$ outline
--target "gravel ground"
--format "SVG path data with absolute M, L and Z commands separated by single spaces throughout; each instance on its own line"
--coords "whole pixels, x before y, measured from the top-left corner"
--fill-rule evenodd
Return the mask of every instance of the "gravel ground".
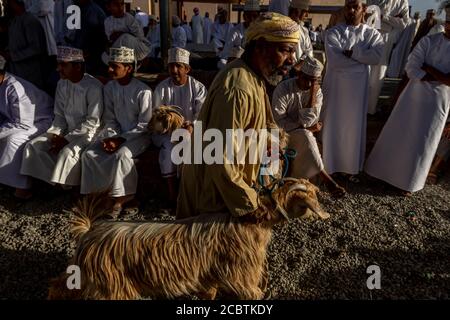
M 319 196 L 323 207 L 332 215 L 330 220 L 310 222 L 297 220 L 275 227 L 273 238 L 268 250 L 269 276 L 267 299 L 449 299 L 450 288 L 450 172 L 436 186 L 430 186 L 408 198 L 399 197 L 391 187 L 363 176 L 360 184 L 344 184 L 348 192 L 347 196 L 339 200 L 332 199 L 327 192 L 321 192 Z M 11 190 L 6 188 L 0 189 L 0 299 L 46 299 L 48 280 L 65 270 L 68 261 L 74 249 L 69 233 L 70 209 L 74 200 L 70 193 L 57 191 L 44 185 L 38 185 L 33 200 L 25 203 L 18 203 L 12 196 Z M 155 220 L 168 219 L 158 200 L 148 200 L 137 218 Z M 381 290 L 368 290 L 366 283 L 368 276 L 366 270 L 369 265 L 378 265 L 381 270 Z M 380 126 L 369 122 L 369 131 L 374 131 L 369 137 L 369 146 Z
M 269 249 L 269 282 L 267 298 L 277 299 L 449 299 L 450 288 L 450 173 L 435 186 L 430 186 L 409 198 L 400 197 L 383 183 L 371 181 L 365 176 L 359 184 L 347 185 L 349 193 L 344 199 L 333 200 L 327 192 L 321 192 L 320 199 L 324 207 L 332 216 L 330 220 L 310 222 L 298 220 L 276 227 Z M 2 189 L 0 199 L 0 299 L 45 299 L 47 292 L 47 281 L 64 270 L 74 248 L 69 235 L 70 208 L 72 201 L 70 194 L 56 193 L 51 188 L 40 188 L 35 200 L 22 204 L 13 199 L 10 190 Z M 366 268 L 374 263 L 381 268 L 381 290 L 368 290 L 366 284 L 367 277 Z M 164 218 L 164 212 L 155 200 L 147 202 L 144 209 L 138 218 L 160 220 Z

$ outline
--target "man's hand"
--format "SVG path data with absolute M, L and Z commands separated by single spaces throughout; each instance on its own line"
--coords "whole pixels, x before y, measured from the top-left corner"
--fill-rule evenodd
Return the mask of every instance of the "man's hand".
M 121 145 L 126 141 L 126 139 L 121 137 L 114 137 L 110 138 L 107 138 L 103 140 L 102 141 L 102 147 L 104 151 L 111 154 L 118 150 Z
M 69 143 L 63 136 L 52 134 L 50 138 L 50 144 L 51 146 L 49 150 L 49 153 L 56 155 Z
M 320 132 L 323 126 L 323 123 L 319 121 L 320 122 L 318 122 L 312 126 L 306 129 L 312 132 L 313 133 Z
M 353 54 L 353 50 L 345 50 L 344 49 L 343 54 L 349 58 L 351 58 L 352 54 Z

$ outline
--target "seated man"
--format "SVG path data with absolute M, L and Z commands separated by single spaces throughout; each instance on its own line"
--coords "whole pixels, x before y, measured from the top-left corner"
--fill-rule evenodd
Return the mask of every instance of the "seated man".
M 46 133 L 32 140 L 26 145 L 21 169 L 21 173 L 47 182 L 51 184 L 60 184 L 64 186 L 79 186 L 81 181 L 81 164 L 80 157 L 82 152 L 91 142 L 100 124 L 100 119 L 103 109 L 103 100 L 102 83 L 88 74 L 84 73 L 85 68 L 82 50 L 69 47 L 58 47 L 58 70 L 61 80 L 58 81 L 55 99 L 55 117 L 51 127 Z
M 187 74 L 191 71 L 189 64 L 189 51 L 179 48 L 172 48 L 169 50 L 168 67 L 169 65 L 170 78 L 163 81 L 156 87 L 153 98 L 153 104 L 155 108 L 164 105 L 178 106 L 186 122 L 185 126 L 189 125 L 196 119 L 205 100 L 207 91 L 204 85 Z M 175 184 L 176 180 L 176 167 L 170 162 L 171 156 L 172 144 L 168 135 L 153 135 L 153 143 L 158 147 L 165 146 L 160 151 L 166 155 L 161 155 L 161 173 L 167 180 L 170 198 L 175 201 L 177 196 Z
M 107 83 L 104 88 L 105 109 L 103 117 L 104 127 L 98 136 L 97 142 L 82 155 L 82 169 L 81 194 L 86 194 L 108 190 L 115 203 L 109 216 L 113 219 L 117 218 L 122 211 L 124 204 L 133 200 L 137 190 L 138 176 L 134 162 L 134 158 L 143 152 L 150 144 L 150 140 L 147 134 L 147 125 L 151 117 L 152 110 L 151 105 L 151 90 L 147 85 L 133 77 L 135 62 L 133 49 L 123 47 L 110 49 L 109 64 L 109 72 L 113 80 Z M 137 213 L 137 204 L 124 211 L 128 217 Z
M 275 89 L 272 100 L 272 106 L 274 117 L 278 125 L 286 131 L 289 135 L 289 147 L 294 149 L 297 153 L 296 158 L 290 164 L 290 176 L 297 178 L 304 178 L 309 179 L 314 177 L 319 174 L 324 181 L 326 185 L 335 196 L 344 196 L 345 190 L 340 186 L 326 173 L 315 137 L 313 133 L 321 130 L 322 125 L 319 120 L 323 97 L 319 82 L 323 68 L 323 66 L 317 59 L 306 56 L 305 61 L 298 73 L 298 77 L 284 81 Z
M 22 156 L 25 145 L 29 140 L 47 130 L 51 124 L 53 116 L 53 99 L 48 95 L 29 82 L 13 75 L 5 71 L 6 60 L 0 55 L 0 183 L 6 185 L 16 188 L 15 197 L 22 199 L 28 199 L 31 195 L 28 190 L 31 184 L 29 177 L 20 174 L 20 169 L 22 162 Z
M 192 70 L 189 64 L 189 58 L 190 54 L 187 50 L 179 48 L 171 48 L 169 50 L 168 65 L 170 76 L 169 78 L 163 81 L 156 87 L 153 98 L 153 104 L 156 108 L 162 105 L 175 105 L 180 107 L 185 120 L 192 122 L 196 119 L 203 103 L 206 97 L 207 90 L 203 84 L 187 74 Z
M 450 121 L 448 121 L 442 135 L 442 137 L 437 149 L 435 157 L 428 175 L 427 182 L 431 184 L 436 184 L 441 175 L 443 167 L 450 157 Z
M 130 14 L 125 11 L 125 7 L 124 0 L 107 0 L 107 9 L 111 14 L 104 22 L 106 35 L 112 46 L 114 48 L 126 47 L 134 49 L 135 58 L 138 62 L 143 60 L 151 53 L 150 43 L 145 36 L 142 28 L 138 21 Z

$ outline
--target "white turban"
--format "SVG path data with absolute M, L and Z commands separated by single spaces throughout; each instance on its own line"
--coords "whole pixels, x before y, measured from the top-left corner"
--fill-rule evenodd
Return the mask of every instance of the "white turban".
M 83 51 L 80 49 L 75 48 L 66 46 L 58 46 L 57 49 L 57 61 L 68 62 L 84 62 Z
M 323 64 L 317 59 L 309 56 L 306 56 L 304 62 L 301 67 L 301 72 L 312 77 L 320 77 L 324 68 Z
M 113 47 L 109 49 L 109 55 L 105 54 L 104 52 L 102 56 L 102 60 L 105 64 L 109 64 L 109 62 L 124 63 L 128 63 L 133 64 L 136 62 L 134 50 L 130 48 L 121 46 L 123 47 L 113 48 L 115 47 Z
M 181 48 L 176 47 L 174 48 L 169 49 L 168 63 L 183 63 L 187 65 L 189 65 L 189 61 L 190 53 L 189 51 Z

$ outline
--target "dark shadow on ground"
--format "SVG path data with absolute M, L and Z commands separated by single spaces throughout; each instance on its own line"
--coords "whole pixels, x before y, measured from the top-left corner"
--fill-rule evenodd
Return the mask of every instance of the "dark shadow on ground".
M 49 279 L 57 276 L 67 268 L 69 259 L 65 253 L 56 252 L 52 253 L 44 253 L 35 251 L 23 250 L 11 250 L 0 248 L 0 299 L 24 300 L 33 299 L 46 299 Z
M 301 281 L 298 285 L 301 289 L 296 296 L 285 296 L 281 293 L 272 297 L 276 299 L 359 299 L 449 299 L 450 291 L 450 260 L 448 255 L 450 251 L 450 237 L 444 238 L 429 238 L 424 241 L 424 249 L 411 251 L 395 250 L 381 250 L 349 245 L 345 249 L 325 248 L 323 260 L 319 261 L 309 268 L 308 272 L 301 276 Z M 381 272 L 381 290 L 368 290 L 367 285 L 367 279 L 372 273 L 368 274 L 366 268 L 371 265 L 379 265 Z M 345 259 L 345 256 L 354 256 L 358 255 L 359 264 L 353 268 L 348 268 L 329 270 L 324 269 L 324 265 L 331 266 L 336 259 Z M 291 258 L 288 262 L 288 269 L 295 268 L 296 264 L 295 258 Z

